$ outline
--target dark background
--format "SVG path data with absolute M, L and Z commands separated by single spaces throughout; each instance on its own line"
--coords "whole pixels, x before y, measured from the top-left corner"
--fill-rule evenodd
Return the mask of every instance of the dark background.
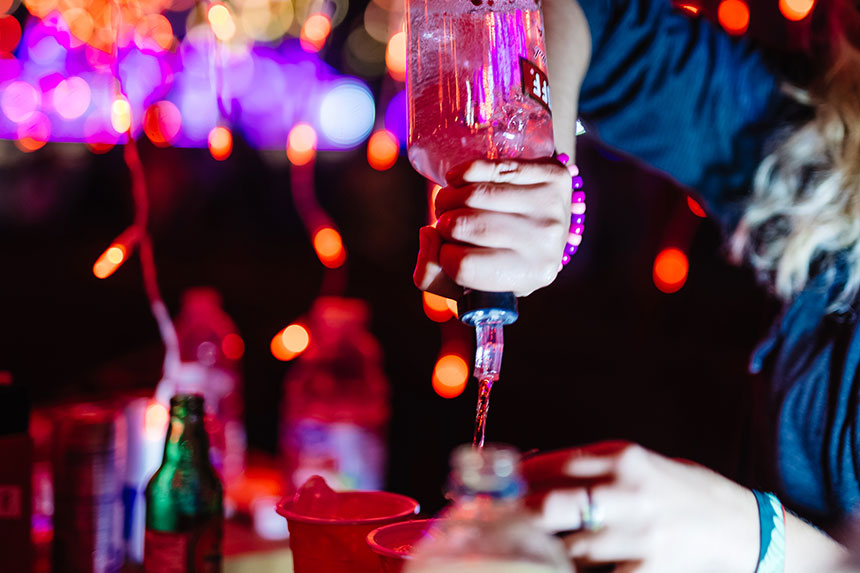
M 503 375 L 493 393 L 487 439 L 512 443 L 523 449 L 551 449 L 607 438 L 633 439 L 668 455 L 694 459 L 736 478 L 749 407 L 748 357 L 778 310 L 747 270 L 729 265 L 722 255 L 720 231 L 711 220 L 698 218 L 689 211 L 684 192 L 668 181 L 604 150 L 589 136 L 583 136 L 578 157 L 589 199 L 584 245 L 553 285 L 521 301 L 521 319 L 507 330 Z M 132 220 L 130 183 L 120 148 L 98 156 L 72 144 L 50 144 L 36 153 L 23 155 L 8 142 L 0 142 L 0 367 L 29 389 L 34 405 L 154 388 L 161 374 L 161 344 L 145 297 L 136 256 L 106 281 L 92 276 L 92 262 Z M 144 140 L 140 145 L 152 202 L 151 225 L 161 288 L 171 312 L 177 313 L 181 294 L 189 286 L 212 285 L 222 293 L 225 308 L 237 324 L 246 344 L 243 368 L 249 446 L 275 454 L 283 377 L 293 365 L 273 359 L 268 344 L 276 332 L 305 313 L 320 291 L 324 274 L 294 209 L 289 190 L 289 167 L 281 152 L 261 152 L 246 147 L 238 135 L 232 158 L 219 164 L 205 150 L 157 149 Z M 393 170 L 378 173 L 368 166 L 362 148 L 349 153 L 321 153 L 316 166 L 317 195 L 340 228 L 349 253 L 344 294 L 368 300 L 373 312 L 371 328 L 382 346 L 393 397 L 389 431 L 389 489 L 417 497 L 428 511 L 439 508 L 450 449 L 471 438 L 476 392 L 474 380 L 461 397 L 447 401 L 434 393 L 429 382 L 441 341 L 440 327 L 426 318 L 411 276 L 417 249 L 417 230 L 426 220 L 426 186 L 402 156 Z M 660 293 L 652 282 L 653 257 L 668 245 L 687 250 L 691 265 L 687 284 L 674 295 Z M 754 5 L 753 21 L 768 44 L 798 49 L 799 35 L 787 45 L 785 29 L 761 24 Z

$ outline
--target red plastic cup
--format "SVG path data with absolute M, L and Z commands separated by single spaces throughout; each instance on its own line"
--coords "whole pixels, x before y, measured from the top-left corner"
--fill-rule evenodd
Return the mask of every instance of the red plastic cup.
M 419 504 L 414 499 L 394 493 L 377 491 L 338 492 L 334 517 L 327 515 L 323 517 L 292 512 L 293 500 L 283 500 L 277 507 L 278 513 L 287 519 L 290 535 L 290 543 L 295 573 L 379 573 L 379 559 L 367 544 L 366 538 L 371 531 L 383 525 L 407 520 L 419 512 Z
M 409 560 L 415 544 L 427 536 L 428 531 L 432 529 L 437 520 L 433 519 L 423 519 L 390 524 L 380 527 L 370 532 L 367 536 L 367 543 L 371 550 L 379 556 L 381 573 L 401 573 L 407 561 Z

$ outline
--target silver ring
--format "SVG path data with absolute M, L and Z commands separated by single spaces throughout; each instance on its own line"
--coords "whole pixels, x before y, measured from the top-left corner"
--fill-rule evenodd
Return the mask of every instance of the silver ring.
M 583 529 L 593 532 L 598 531 L 603 528 L 605 517 L 601 508 L 594 502 L 594 498 L 591 489 L 586 489 L 587 503 L 581 512 L 581 520 Z

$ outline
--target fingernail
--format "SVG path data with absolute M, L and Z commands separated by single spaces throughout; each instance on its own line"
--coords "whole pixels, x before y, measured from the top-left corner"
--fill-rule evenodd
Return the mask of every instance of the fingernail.
M 448 184 L 456 186 L 463 182 L 463 177 L 473 163 L 471 162 L 462 163 L 455 166 L 446 173 L 446 180 Z

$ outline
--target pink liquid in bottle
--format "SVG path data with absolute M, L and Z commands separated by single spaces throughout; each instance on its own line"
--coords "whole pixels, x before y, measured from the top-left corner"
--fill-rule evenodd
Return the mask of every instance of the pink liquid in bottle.
M 439 184 L 445 184 L 445 174 L 453 167 L 468 160 L 514 158 L 534 159 L 552 156 L 554 149 L 542 19 L 539 2 L 535 0 L 406 0 L 409 65 L 407 76 L 409 107 L 408 155 L 414 169 Z

